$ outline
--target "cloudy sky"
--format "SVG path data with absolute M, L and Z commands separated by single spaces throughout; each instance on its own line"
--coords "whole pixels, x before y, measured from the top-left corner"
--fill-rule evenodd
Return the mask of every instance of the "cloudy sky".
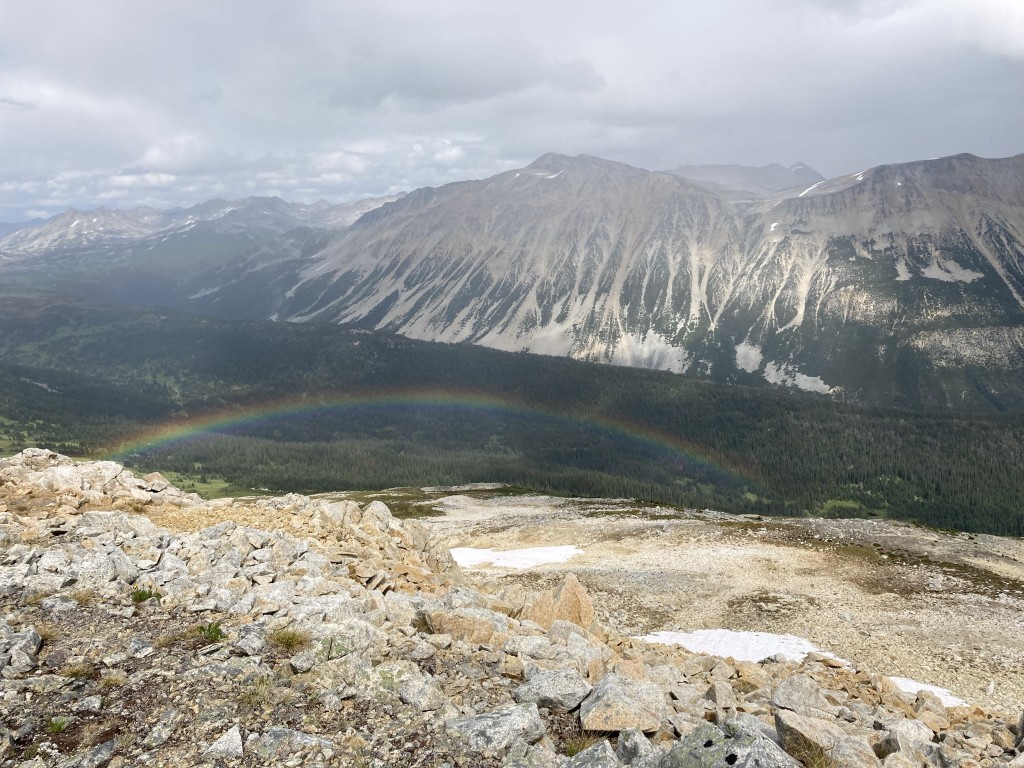
M 525 0 L 221 1 L 205 0 L 0 0 L 0 222 L 47 216 L 67 208 L 189 205 L 209 198 L 275 194 L 290 200 L 343 200 L 489 175 L 526 164 L 547 151 L 592 154 L 656 170 L 691 163 L 807 163 L 829 176 L 886 163 L 966 152 L 992 157 L 1024 152 L 1024 0 Z

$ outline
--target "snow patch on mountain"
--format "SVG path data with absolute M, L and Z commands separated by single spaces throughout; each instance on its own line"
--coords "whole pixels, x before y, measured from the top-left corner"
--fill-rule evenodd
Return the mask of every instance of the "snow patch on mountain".
M 796 387 L 805 391 L 827 394 L 833 389 L 818 376 L 807 376 L 789 365 L 782 363 L 768 362 L 765 367 L 763 375 L 768 382 L 773 384 Z
M 752 373 L 760 368 L 763 358 L 762 350 L 756 345 L 744 341 L 735 347 L 736 355 L 736 363 L 737 367 L 749 373 Z
M 936 254 L 930 264 L 922 270 L 921 274 L 926 277 L 946 282 L 971 282 L 982 277 L 982 273 L 962 267 L 952 259 L 942 257 Z
M 673 345 L 659 334 L 651 332 L 643 335 L 634 333 L 625 334 L 621 336 L 613 350 L 609 362 L 619 365 L 642 367 L 681 373 L 686 371 L 690 363 L 688 352 L 684 349 Z

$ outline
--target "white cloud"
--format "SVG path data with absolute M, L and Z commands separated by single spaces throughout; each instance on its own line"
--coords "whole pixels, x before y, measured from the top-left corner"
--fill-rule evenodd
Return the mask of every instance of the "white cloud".
M 115 0 L 99 4 L 37 2 L 5 4 L 0 40 L 0 221 L 65 204 L 87 207 L 103 193 L 110 204 L 188 204 L 214 196 L 278 193 L 342 199 L 493 174 L 551 151 L 595 154 L 654 169 L 696 162 L 806 162 L 829 175 L 886 162 L 965 151 L 992 156 L 1021 152 L 1024 2 L 1009 0 L 655 0 L 642 7 L 614 0 L 490 4 L 445 0 L 424 4 L 387 0 L 370 4 L 313 0 L 284 4 L 187 0 L 165 5 Z

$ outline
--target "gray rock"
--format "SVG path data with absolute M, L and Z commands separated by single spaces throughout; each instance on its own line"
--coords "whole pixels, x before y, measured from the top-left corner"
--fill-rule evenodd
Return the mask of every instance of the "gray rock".
M 933 741 L 934 735 L 930 728 L 920 721 L 913 719 L 903 719 L 889 726 L 884 736 L 875 748 L 875 753 L 880 759 L 896 752 L 909 752 Z
M 462 739 L 471 750 L 500 752 L 507 749 L 519 739 L 531 743 L 535 742 L 545 734 L 545 727 L 540 718 L 536 703 L 515 705 L 496 712 L 452 719 L 446 722 L 446 730 L 449 735 Z
M 785 709 L 778 709 L 775 714 L 776 726 L 782 746 L 788 753 L 806 761 L 803 756 L 821 756 L 830 758 L 837 764 L 849 768 L 877 768 L 878 761 L 873 751 L 865 739 L 850 736 L 834 723 L 823 719 L 806 717 Z
M 702 723 L 675 746 L 660 761 L 659 768 L 721 768 L 725 766 L 734 766 L 738 768 L 802 768 L 800 764 L 771 741 L 762 737 L 743 736 L 733 739 L 709 723 Z
M 31 568 L 27 563 L 7 566 L 0 566 L 0 594 L 12 594 L 21 591 L 24 587 L 26 577 L 28 576 Z
M 564 768 L 618 768 L 622 765 L 606 739 L 578 753 L 565 763 Z
M 715 680 L 708 689 L 705 695 L 706 699 L 712 702 L 720 709 L 735 708 L 737 704 L 735 693 L 731 685 L 726 680 Z
M 775 727 L 746 712 L 736 712 L 728 717 L 725 722 L 719 724 L 724 733 L 728 736 L 736 737 L 747 736 L 762 736 L 777 744 L 781 743 Z
M 365 652 L 376 646 L 383 646 L 387 641 L 387 636 L 371 624 L 361 619 L 350 617 L 346 617 L 336 624 L 325 625 L 327 632 L 322 638 L 321 645 L 321 655 L 326 661 L 353 653 L 360 654 Z
M 667 712 L 665 695 L 658 686 L 647 681 L 632 681 L 613 673 L 605 676 L 580 705 L 580 718 L 583 729 L 593 731 L 619 731 L 629 728 L 636 728 L 644 732 L 651 732 L 658 729 Z
M 284 727 L 272 726 L 262 734 L 250 736 L 245 745 L 248 751 L 275 765 L 280 765 L 283 761 L 299 752 L 334 747 L 331 740 L 315 736 Z
M 33 657 L 38 653 L 42 646 L 42 638 L 33 626 L 18 633 L 11 634 L 4 644 L 5 649 L 9 651 L 19 651 L 25 654 Z
M 669 693 L 673 701 L 677 702 L 676 707 L 685 711 L 694 711 L 698 710 L 703 711 L 703 706 L 704 694 L 697 686 L 686 683 L 678 683 L 668 688 Z
M 134 583 L 140 574 L 137 566 L 134 561 L 130 558 L 120 549 L 114 549 L 108 554 L 108 558 L 115 573 L 116 578 L 128 584 Z
M 87 754 L 82 757 L 77 759 L 73 764 L 74 768 L 98 768 L 107 764 L 112 758 L 116 749 L 116 739 L 112 739 L 92 748 Z M 60 768 L 65 768 L 66 764 L 62 763 Z M 66 767 L 71 768 L 71 764 Z
M 204 758 L 224 759 L 243 757 L 243 746 L 239 726 L 235 725 L 215 741 L 203 754 Z
M 143 744 L 148 750 L 159 746 L 167 742 L 180 725 L 182 718 L 181 713 L 174 709 L 170 709 L 161 714 L 157 722 L 144 739 Z
M 542 743 L 538 743 L 529 747 L 523 756 L 510 759 L 506 762 L 506 768 L 564 768 L 567 759 L 563 756 L 558 755 Z
M 403 702 L 421 711 L 432 711 L 441 708 L 445 702 L 445 697 L 438 685 L 422 673 L 414 663 L 409 661 L 395 661 L 383 663 L 373 669 L 380 679 L 382 687 L 398 695 Z
M 616 750 L 616 754 L 620 761 L 627 764 L 632 764 L 655 751 L 654 746 L 640 730 L 633 728 L 627 728 L 619 733 Z
M 806 675 L 798 674 L 790 677 L 780 682 L 773 692 L 771 698 L 771 704 L 775 707 L 790 710 L 807 717 L 817 717 L 824 713 L 836 715 L 836 708 L 826 700 L 818 683 Z
M 883 768 L 920 768 L 921 762 L 915 763 L 909 757 L 897 752 L 889 755 L 882 762 Z
M 83 557 L 76 562 L 75 567 L 78 584 L 81 588 L 101 588 L 117 578 L 117 571 L 110 559 L 105 553 L 97 551 L 87 551 Z
M 535 702 L 539 707 L 544 707 L 556 712 L 567 712 L 575 709 L 593 689 L 576 670 L 551 670 L 536 673 L 514 692 L 514 698 L 519 703 Z

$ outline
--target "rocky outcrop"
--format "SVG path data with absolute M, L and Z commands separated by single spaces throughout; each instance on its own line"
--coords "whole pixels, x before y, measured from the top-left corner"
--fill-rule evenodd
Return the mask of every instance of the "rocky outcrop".
M 587 591 L 574 577 L 545 594 L 468 587 L 444 547 L 429 541 L 420 525 L 395 519 L 382 503 L 358 504 L 295 496 L 209 502 L 183 494 L 153 474 L 141 479 L 111 463 L 78 463 L 45 451 L 27 451 L 0 464 L 0 765 L 31 767 L 226 764 L 231 765 L 520 766 L 672 768 L 676 766 L 991 766 L 1021 763 L 1018 717 L 971 707 L 946 708 L 931 694 L 904 695 L 884 677 L 813 654 L 802 661 L 735 662 L 625 638 L 595 622 Z M 234 516 L 192 531 L 161 527 L 152 520 L 170 519 L 168 509 L 199 519 Z M 552 606 L 545 622 L 535 620 L 537 604 Z

